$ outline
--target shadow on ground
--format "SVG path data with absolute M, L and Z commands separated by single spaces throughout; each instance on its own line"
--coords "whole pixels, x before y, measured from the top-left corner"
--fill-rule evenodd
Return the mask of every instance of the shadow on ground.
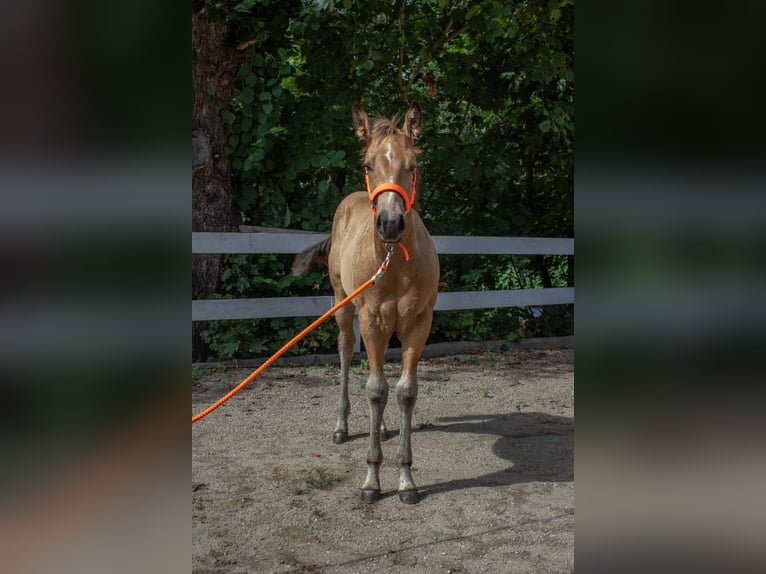
M 469 488 L 500 486 L 529 482 L 571 482 L 574 478 L 574 420 L 570 417 L 560 417 L 537 412 L 511 414 L 473 415 L 462 417 L 446 417 L 438 419 L 438 424 L 417 431 L 419 432 L 470 433 L 499 436 L 491 449 L 496 456 L 509 462 L 509 466 L 502 470 L 465 479 L 458 479 L 445 482 L 419 486 L 421 499 L 447 492 Z

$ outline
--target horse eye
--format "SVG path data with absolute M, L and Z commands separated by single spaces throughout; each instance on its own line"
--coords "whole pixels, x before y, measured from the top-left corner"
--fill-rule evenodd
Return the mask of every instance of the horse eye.
M 370 163 L 368 162 L 364 162 L 362 165 L 363 168 L 367 170 L 372 170 L 372 167 Z

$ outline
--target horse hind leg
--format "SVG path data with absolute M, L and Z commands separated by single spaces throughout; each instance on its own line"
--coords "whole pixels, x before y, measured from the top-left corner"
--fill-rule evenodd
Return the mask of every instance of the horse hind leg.
M 348 390 L 350 366 L 352 358 L 355 339 L 353 328 L 354 307 L 350 305 L 345 305 L 334 314 L 339 327 L 338 348 L 340 363 L 340 393 L 338 407 L 338 416 L 333 435 L 333 443 L 342 444 L 348 440 L 348 419 L 350 412 L 350 406 Z

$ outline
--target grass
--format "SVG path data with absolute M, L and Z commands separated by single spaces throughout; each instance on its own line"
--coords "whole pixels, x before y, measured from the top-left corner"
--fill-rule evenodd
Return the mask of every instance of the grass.
M 500 361 L 499 357 L 490 351 L 486 351 L 481 357 L 481 360 L 480 364 L 485 367 L 491 369 L 496 369 L 500 366 Z
M 325 375 L 336 377 L 334 376 L 338 376 L 340 370 L 338 365 L 332 364 L 325 364 L 324 367 Z
M 222 372 L 228 370 L 219 362 L 211 366 L 203 367 L 192 365 L 191 374 L 192 382 L 197 382 L 201 380 L 209 373 Z
M 500 358 L 491 351 L 487 351 L 481 354 L 471 355 L 467 362 L 487 369 L 497 369 L 500 365 Z
M 204 377 L 205 373 L 204 369 L 201 368 L 196 366 L 192 366 L 191 375 L 192 382 L 198 382 Z
M 357 365 L 353 365 L 351 369 L 354 374 L 362 376 L 369 374 L 369 362 L 367 358 L 362 358 Z M 363 384 L 360 388 L 364 388 Z
M 301 494 L 312 490 L 327 490 L 342 479 L 338 476 L 333 474 L 320 467 L 316 469 L 311 470 L 304 479 L 304 482 L 306 487 Z

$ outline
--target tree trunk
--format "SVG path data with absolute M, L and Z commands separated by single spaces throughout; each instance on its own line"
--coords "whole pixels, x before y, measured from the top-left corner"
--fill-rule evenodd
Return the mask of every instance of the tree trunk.
M 192 231 L 231 231 L 235 229 L 237 218 L 233 206 L 228 157 L 224 153 L 227 133 L 220 115 L 220 108 L 229 104 L 232 95 L 233 81 L 239 65 L 239 57 L 227 27 L 216 24 L 200 13 L 204 2 L 196 1 L 192 3 Z M 219 279 L 221 263 L 221 255 L 192 255 L 192 299 L 205 299 L 215 292 Z M 206 358 L 207 350 L 200 337 L 204 324 L 194 323 L 192 329 L 192 360 L 202 360 Z
M 570 255 L 567 258 L 567 286 L 574 286 L 574 257 Z M 572 162 L 570 166 L 568 178 L 569 197 L 574 198 L 574 163 Z M 570 236 L 574 238 L 574 226 L 571 224 Z M 573 217 L 569 220 L 572 221 Z

